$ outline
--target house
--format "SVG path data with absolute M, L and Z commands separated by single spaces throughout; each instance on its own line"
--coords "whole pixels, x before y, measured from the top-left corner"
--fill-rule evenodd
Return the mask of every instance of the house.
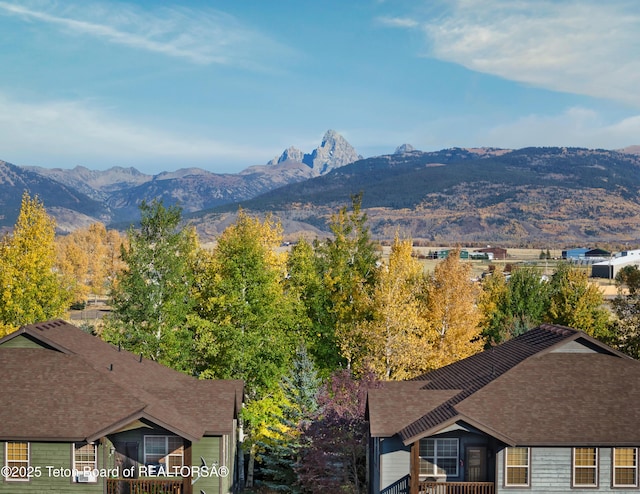
M 181 494 L 217 494 L 235 492 L 237 485 L 237 420 L 243 399 L 243 382 L 235 380 L 199 380 L 109 344 L 62 320 L 54 320 L 23 327 L 0 340 L 0 374 L 6 377 L 0 389 L 0 458 L 2 469 L 0 491 L 13 494 L 43 492 L 88 494 L 93 493 L 122 494 L 145 492 Z
M 491 349 L 405 382 L 387 382 L 382 388 L 369 390 L 367 405 L 370 438 L 369 451 L 370 494 L 426 493 L 442 494 L 551 493 L 609 492 L 639 488 L 638 451 L 640 444 L 640 363 L 603 344 L 582 332 L 556 325 L 543 325 Z
M 499 247 L 493 247 L 489 246 L 485 248 L 476 249 L 475 252 L 491 254 L 493 259 L 500 260 L 507 260 L 507 249 Z

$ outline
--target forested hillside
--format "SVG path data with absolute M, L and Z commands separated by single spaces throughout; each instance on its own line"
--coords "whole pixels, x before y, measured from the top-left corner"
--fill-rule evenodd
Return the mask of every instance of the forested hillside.
M 637 220 L 640 214 L 640 160 L 639 156 L 612 151 L 571 148 L 529 148 L 514 151 L 488 150 L 484 152 L 456 149 L 427 153 L 417 151 L 362 160 L 306 182 L 286 186 L 240 204 L 244 208 L 257 212 L 273 212 L 285 222 L 289 220 L 306 223 L 316 228 L 325 229 L 332 210 L 339 204 L 348 201 L 352 194 L 363 192 L 363 207 L 368 213 L 372 234 L 378 238 L 391 238 L 396 228 L 413 237 L 439 242 L 542 243 L 602 242 L 631 241 L 640 237 L 640 224 Z M 198 224 L 211 224 L 239 206 L 233 205 L 198 216 Z

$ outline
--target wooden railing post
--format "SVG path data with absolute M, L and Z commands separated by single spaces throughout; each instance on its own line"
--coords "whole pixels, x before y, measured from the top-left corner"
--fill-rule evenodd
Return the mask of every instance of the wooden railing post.
M 419 476 L 420 468 L 419 445 L 419 440 L 418 440 L 411 444 L 410 457 L 410 494 L 419 494 Z
M 192 473 L 191 471 L 193 467 L 192 456 L 192 442 L 185 439 L 184 442 L 184 465 L 188 466 L 189 476 L 183 478 L 182 494 L 192 494 Z

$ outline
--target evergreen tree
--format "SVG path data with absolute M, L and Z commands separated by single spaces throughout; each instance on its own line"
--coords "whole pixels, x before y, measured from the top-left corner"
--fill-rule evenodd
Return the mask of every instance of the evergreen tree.
M 323 299 L 328 317 L 328 323 L 324 331 L 329 334 L 328 339 L 335 338 L 342 358 L 348 367 L 360 358 L 364 343 L 354 328 L 358 322 L 371 319 L 370 297 L 376 283 L 377 267 L 379 257 L 366 225 L 367 217 L 361 210 L 362 194 L 352 195 L 352 210 L 350 214 L 345 206 L 339 212 L 332 216 L 330 226 L 333 236 L 324 243 L 315 245 L 318 258 L 318 267 L 323 277 L 323 284 L 326 294 Z M 340 362 L 337 358 L 332 364 L 334 369 L 339 366 Z
M 297 468 L 299 461 L 300 450 L 303 445 L 303 434 L 310 425 L 318 407 L 317 400 L 320 383 L 315 367 L 306 350 L 305 344 L 299 344 L 289 374 L 283 379 L 281 387 L 285 398 L 282 408 L 282 414 L 278 416 L 278 420 L 274 427 L 274 438 L 270 444 L 263 444 L 262 463 L 261 471 L 264 478 L 262 483 L 272 490 L 280 492 L 301 493 L 297 479 Z

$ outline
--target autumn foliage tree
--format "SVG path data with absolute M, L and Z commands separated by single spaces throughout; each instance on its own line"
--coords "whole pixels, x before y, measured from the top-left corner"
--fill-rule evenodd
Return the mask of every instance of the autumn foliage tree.
M 318 411 L 314 420 L 304 433 L 305 446 L 301 452 L 301 458 L 297 468 L 299 483 L 305 492 L 312 494 L 338 493 L 353 494 L 363 494 L 367 491 L 366 472 L 367 425 L 365 419 L 366 397 L 368 388 L 378 386 L 378 382 L 373 373 L 365 372 L 357 379 L 349 369 L 342 369 L 334 372 L 322 387 L 318 397 Z
M 211 253 L 202 252 L 198 265 L 194 292 L 197 313 L 203 322 L 196 331 L 196 344 L 200 356 L 199 371 L 203 376 L 214 378 L 243 378 L 249 398 L 261 397 L 270 390 L 276 388 L 281 378 L 287 372 L 296 344 L 302 331 L 295 300 L 284 291 L 284 283 L 286 256 L 276 251 L 281 242 L 282 229 L 279 223 L 268 217 L 262 221 L 240 210 L 236 222 L 225 229 Z
M 0 334 L 6 334 L 24 325 L 62 316 L 68 308 L 70 295 L 65 288 L 60 275 L 55 270 L 55 222 L 46 212 L 44 205 L 37 197 L 31 198 L 26 191 L 22 198 L 21 210 L 11 235 L 7 235 L 0 240 Z
M 117 230 L 107 230 L 103 223 L 93 223 L 89 227 L 78 229 L 63 237 L 59 237 L 56 243 L 57 249 L 57 267 L 70 282 L 70 288 L 73 292 L 73 300 L 78 301 L 84 301 L 90 296 L 96 297 L 105 295 L 121 266 L 119 255 L 123 240 Z
M 612 345 L 621 351 L 637 359 L 640 358 L 640 269 L 636 266 L 624 266 L 616 276 L 616 282 L 618 293 L 612 303 L 612 307 L 614 315 L 614 320 L 612 324 L 611 341 Z
M 196 328 L 195 343 L 198 356 L 198 374 L 204 378 L 238 378 L 244 380 L 247 402 L 243 415 L 248 436 L 247 444 L 250 454 L 246 485 L 251 486 L 254 462 L 261 451 L 259 442 L 269 442 L 272 438 L 272 428 L 282 414 L 284 396 L 279 384 L 290 368 L 296 345 L 306 333 L 306 317 L 299 305 L 299 299 L 285 289 L 286 255 L 277 251 L 282 241 L 282 226 L 270 216 L 261 220 L 240 210 L 236 221 L 225 229 L 212 252 L 202 253 L 198 262 L 193 293 L 199 322 Z
M 298 302 L 297 306 L 304 314 L 300 317 L 306 319 L 306 323 L 303 328 L 304 336 L 309 353 L 315 364 L 320 374 L 326 377 L 338 366 L 343 362 L 340 353 L 335 332 L 335 320 L 330 310 L 330 294 L 324 284 L 323 259 L 318 257 L 312 244 L 301 238 L 292 248 L 287 259 L 287 275 L 285 281 L 285 288 L 288 294 Z
M 356 369 L 364 367 L 372 369 L 380 379 L 393 380 L 411 378 L 425 370 L 417 365 L 422 360 L 421 355 L 429 351 L 429 343 L 425 334 L 425 324 L 423 302 L 423 292 L 425 288 L 425 281 L 422 264 L 412 256 L 412 243 L 410 239 L 402 240 L 396 235 L 390 251 L 388 264 L 379 267 L 378 280 L 371 296 L 371 318 L 356 323 L 355 327 L 365 345 L 365 351 L 355 366 Z
M 420 365 L 426 370 L 438 368 L 462 359 L 479 352 L 483 346 L 480 327 L 481 315 L 477 305 L 478 287 L 471 279 L 471 264 L 460 260 L 459 250 L 452 250 L 447 257 L 436 266 L 427 283 L 425 311 L 426 337 L 429 342 L 430 350 L 421 355 Z
M 522 266 L 512 271 L 508 282 L 501 271 L 497 270 L 490 276 L 485 279 L 482 285 L 483 292 L 481 296 L 479 305 L 482 311 L 483 329 L 483 336 L 488 346 L 502 342 L 522 334 L 532 328 L 544 322 L 549 309 L 550 299 L 550 285 L 534 267 Z

